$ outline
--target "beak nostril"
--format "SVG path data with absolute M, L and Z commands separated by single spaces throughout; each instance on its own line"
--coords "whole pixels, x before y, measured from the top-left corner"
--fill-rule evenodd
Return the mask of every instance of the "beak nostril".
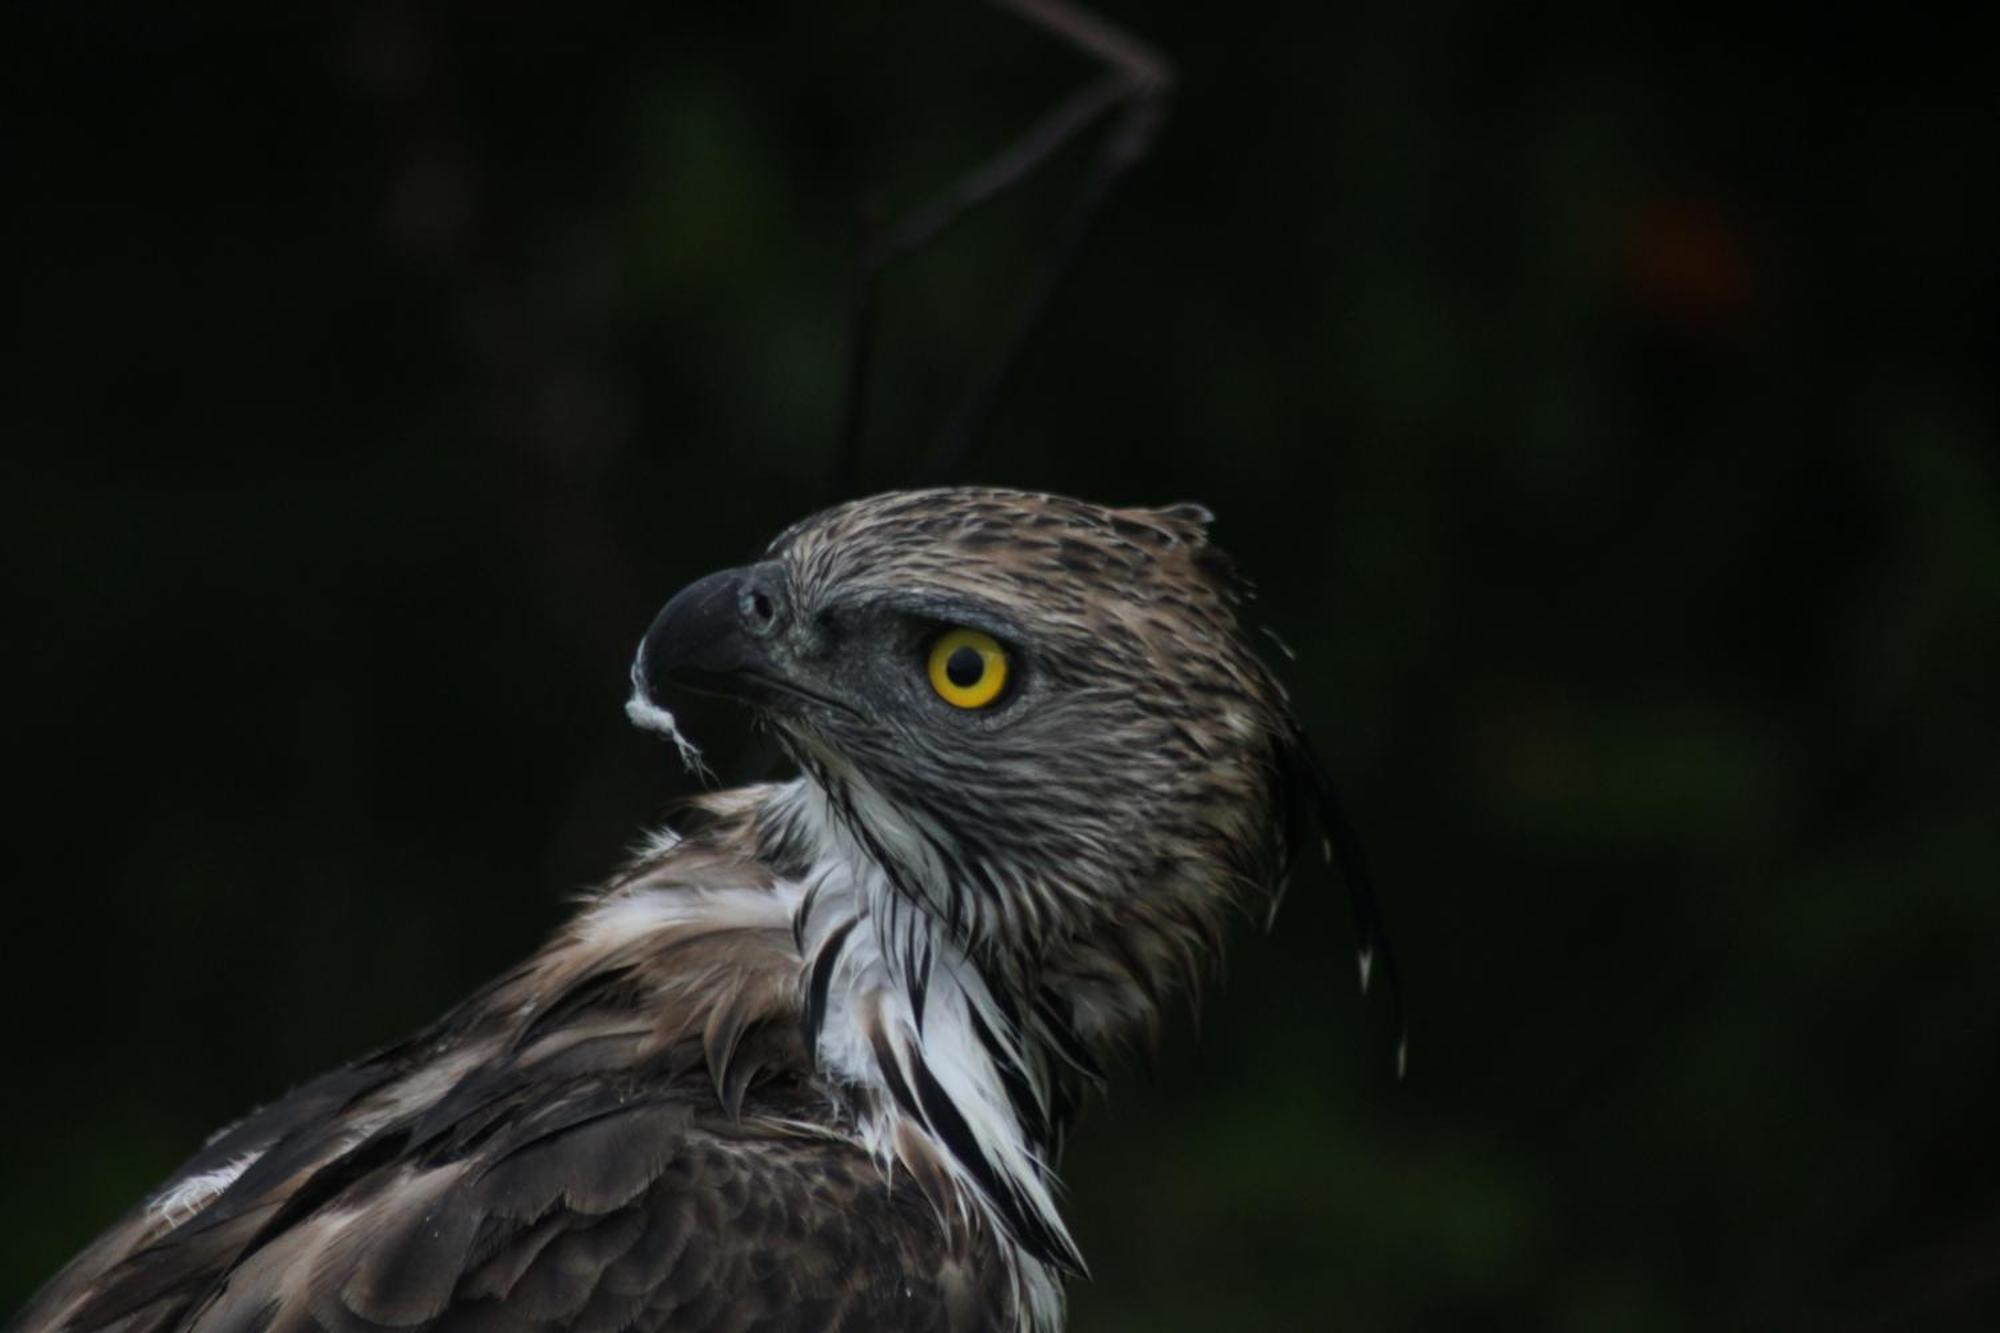
M 785 606 L 783 595 L 764 578 L 753 578 L 740 590 L 738 608 L 745 629 L 754 635 L 763 636 L 774 632 L 784 618 Z

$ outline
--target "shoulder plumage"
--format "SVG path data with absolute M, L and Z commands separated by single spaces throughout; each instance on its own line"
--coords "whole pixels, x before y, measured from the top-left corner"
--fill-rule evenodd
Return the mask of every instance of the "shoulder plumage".
M 671 1329 L 985 1327 L 1007 1296 L 983 1289 L 997 1266 L 970 1262 L 965 1237 L 946 1234 L 922 1194 L 883 1190 L 879 1164 L 832 1120 L 801 1037 L 791 915 L 797 903 L 758 856 L 750 797 L 710 797 L 690 836 L 662 839 L 539 953 L 410 1041 L 307 1084 L 221 1134 L 48 1285 L 16 1319 L 18 1332 L 183 1329 L 211 1333 L 454 1328 Z

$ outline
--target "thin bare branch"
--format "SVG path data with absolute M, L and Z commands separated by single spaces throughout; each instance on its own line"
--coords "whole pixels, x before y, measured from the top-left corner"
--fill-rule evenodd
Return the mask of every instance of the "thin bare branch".
M 1082 9 L 1056 0 L 991 0 L 996 4 L 1109 66 L 1106 74 L 1073 93 L 1039 119 L 1021 138 L 966 175 L 940 197 L 864 245 L 855 292 L 846 405 L 836 463 L 836 490 L 847 495 L 858 485 L 873 364 L 880 282 L 890 267 L 929 244 L 969 213 L 1018 187 L 1044 163 L 1115 110 L 1117 118 L 1083 186 L 1034 278 L 998 354 L 962 397 L 915 474 L 928 481 L 948 478 L 963 466 L 1054 297 L 1073 268 L 1090 233 L 1120 180 L 1145 156 L 1164 116 L 1172 80 L 1171 66 L 1149 46 Z

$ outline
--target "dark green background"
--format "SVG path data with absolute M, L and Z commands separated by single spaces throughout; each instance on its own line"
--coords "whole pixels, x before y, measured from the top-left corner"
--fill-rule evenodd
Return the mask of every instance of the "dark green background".
M 1413 1071 L 1396 1087 L 1355 991 L 1342 901 L 1321 876 L 1300 883 L 1271 937 L 1242 929 L 1225 990 L 1090 1114 L 1069 1162 L 1070 1210 L 1097 1277 L 1073 1292 L 1077 1329 L 2000 1327 L 2000 680 L 2000 467 L 1994 451 L 1996 149 L 1988 49 L 1910 10 L 1865 20 L 1430 2 L 1293 9 L 1121 4 L 1115 12 L 1179 59 L 1184 91 L 1155 158 L 1118 202 L 1032 352 L 971 476 L 1119 501 L 1205 500 L 1300 660 L 1286 673 L 1371 842 L 1413 998 Z M 629 650 L 664 597 L 829 500 L 856 219 L 917 206 L 1091 73 L 1087 61 L 980 6 L 605 6 L 577 1 L 526 19 L 403 5 L 251 19 L 181 5 L 15 4 L 5 20 L 3 505 L 7 820 L 0 1306 L 7 1308 L 219 1124 L 302 1077 L 407 1031 L 531 947 L 687 780 L 620 712 Z M 890 282 L 867 485 L 898 485 L 1006 318 L 1085 160 L 1076 154 Z M 685 717 L 726 778 L 756 773 L 740 717 L 695 707 Z

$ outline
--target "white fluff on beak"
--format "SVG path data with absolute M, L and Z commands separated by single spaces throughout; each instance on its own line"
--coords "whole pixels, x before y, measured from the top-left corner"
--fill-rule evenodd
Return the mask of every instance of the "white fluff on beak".
M 639 667 L 635 662 L 632 675 L 633 693 L 624 706 L 627 717 L 636 727 L 663 735 L 674 744 L 680 759 L 687 771 L 706 777 L 711 776 L 702 760 L 699 748 L 683 734 L 672 712 L 652 701 L 640 680 Z

